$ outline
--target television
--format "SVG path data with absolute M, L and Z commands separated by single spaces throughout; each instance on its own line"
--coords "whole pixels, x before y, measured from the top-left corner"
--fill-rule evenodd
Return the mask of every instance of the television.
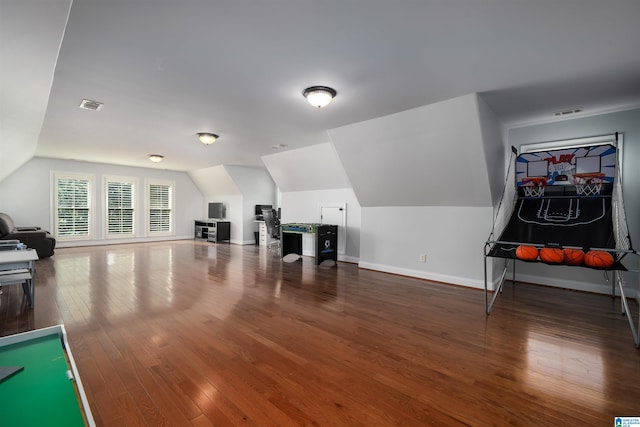
M 224 219 L 225 217 L 225 208 L 223 203 L 209 203 L 208 206 L 208 218 L 211 219 Z
M 273 208 L 272 205 L 268 205 L 264 204 L 265 205 L 255 205 L 255 215 L 258 216 L 262 216 L 262 210 L 265 209 L 271 209 Z

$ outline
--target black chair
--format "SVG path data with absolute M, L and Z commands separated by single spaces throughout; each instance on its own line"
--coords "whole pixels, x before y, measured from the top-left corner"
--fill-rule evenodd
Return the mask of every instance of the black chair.
M 0 213 L 0 239 L 5 240 L 18 240 L 23 243 L 28 247 L 36 250 L 39 258 L 43 258 L 53 256 L 56 242 L 54 237 L 49 232 L 38 227 L 15 227 L 14 223 L 11 217 L 4 213 Z
M 275 209 L 263 209 L 262 212 L 265 223 L 267 230 L 267 232 L 271 238 L 271 242 L 268 242 L 267 246 L 270 247 L 275 244 L 280 248 L 280 221 L 278 217 Z

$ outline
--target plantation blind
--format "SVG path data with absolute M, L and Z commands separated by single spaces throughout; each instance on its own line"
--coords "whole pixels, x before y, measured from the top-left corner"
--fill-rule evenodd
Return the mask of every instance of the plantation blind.
M 70 177 L 58 176 L 56 179 L 56 236 L 60 238 L 76 238 L 89 237 L 90 231 L 90 214 L 91 180 L 87 177 Z
M 149 208 L 148 229 L 149 233 L 170 233 L 172 230 L 171 226 L 172 222 L 172 189 L 171 185 L 164 184 L 150 183 L 148 187 L 148 191 L 149 199 L 148 198 Z
M 134 234 L 134 182 L 114 180 L 110 180 L 106 182 L 107 196 L 107 234 L 110 236 L 130 236 Z

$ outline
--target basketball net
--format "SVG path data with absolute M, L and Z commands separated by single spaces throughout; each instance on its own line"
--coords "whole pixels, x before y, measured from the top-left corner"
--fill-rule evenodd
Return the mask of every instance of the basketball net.
M 618 165 L 621 164 L 620 151 L 617 152 L 616 177 L 612 197 L 612 205 L 613 213 L 612 217 L 613 223 L 613 230 L 615 235 L 616 249 L 621 250 L 627 250 L 631 249 L 632 245 L 628 227 L 624 203 L 621 174 Z M 617 262 L 622 256 L 619 252 L 614 256 Z
M 489 239 L 497 239 L 502 233 L 506 227 L 510 219 L 518 199 L 518 196 L 515 173 L 516 153 L 512 151 L 509 163 L 508 162 L 507 174 L 503 189 L 503 192 L 497 207 L 494 211 L 494 218 L 492 230 Z
M 604 180 L 604 174 L 600 173 L 589 173 L 587 174 L 574 174 L 573 177 L 577 195 L 583 197 L 597 197 L 600 195 L 602 184 Z
M 530 198 L 539 198 L 544 196 L 544 194 L 546 183 L 546 179 L 542 178 L 524 178 L 522 181 L 522 186 L 524 193 L 525 197 Z

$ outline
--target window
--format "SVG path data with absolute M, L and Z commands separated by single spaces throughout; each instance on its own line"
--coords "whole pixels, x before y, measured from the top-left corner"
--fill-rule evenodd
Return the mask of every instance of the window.
M 173 233 L 173 183 L 165 181 L 155 181 L 149 180 L 147 183 L 147 202 L 148 206 L 147 227 L 147 231 L 149 235 L 169 235 Z
M 135 179 L 112 177 L 105 177 L 106 205 L 106 233 L 107 237 L 132 237 L 135 233 L 135 188 L 136 186 Z
M 91 239 L 92 211 L 92 197 L 93 177 L 86 175 L 74 175 L 58 173 L 54 173 L 55 191 L 55 236 L 61 240 L 87 239 Z

